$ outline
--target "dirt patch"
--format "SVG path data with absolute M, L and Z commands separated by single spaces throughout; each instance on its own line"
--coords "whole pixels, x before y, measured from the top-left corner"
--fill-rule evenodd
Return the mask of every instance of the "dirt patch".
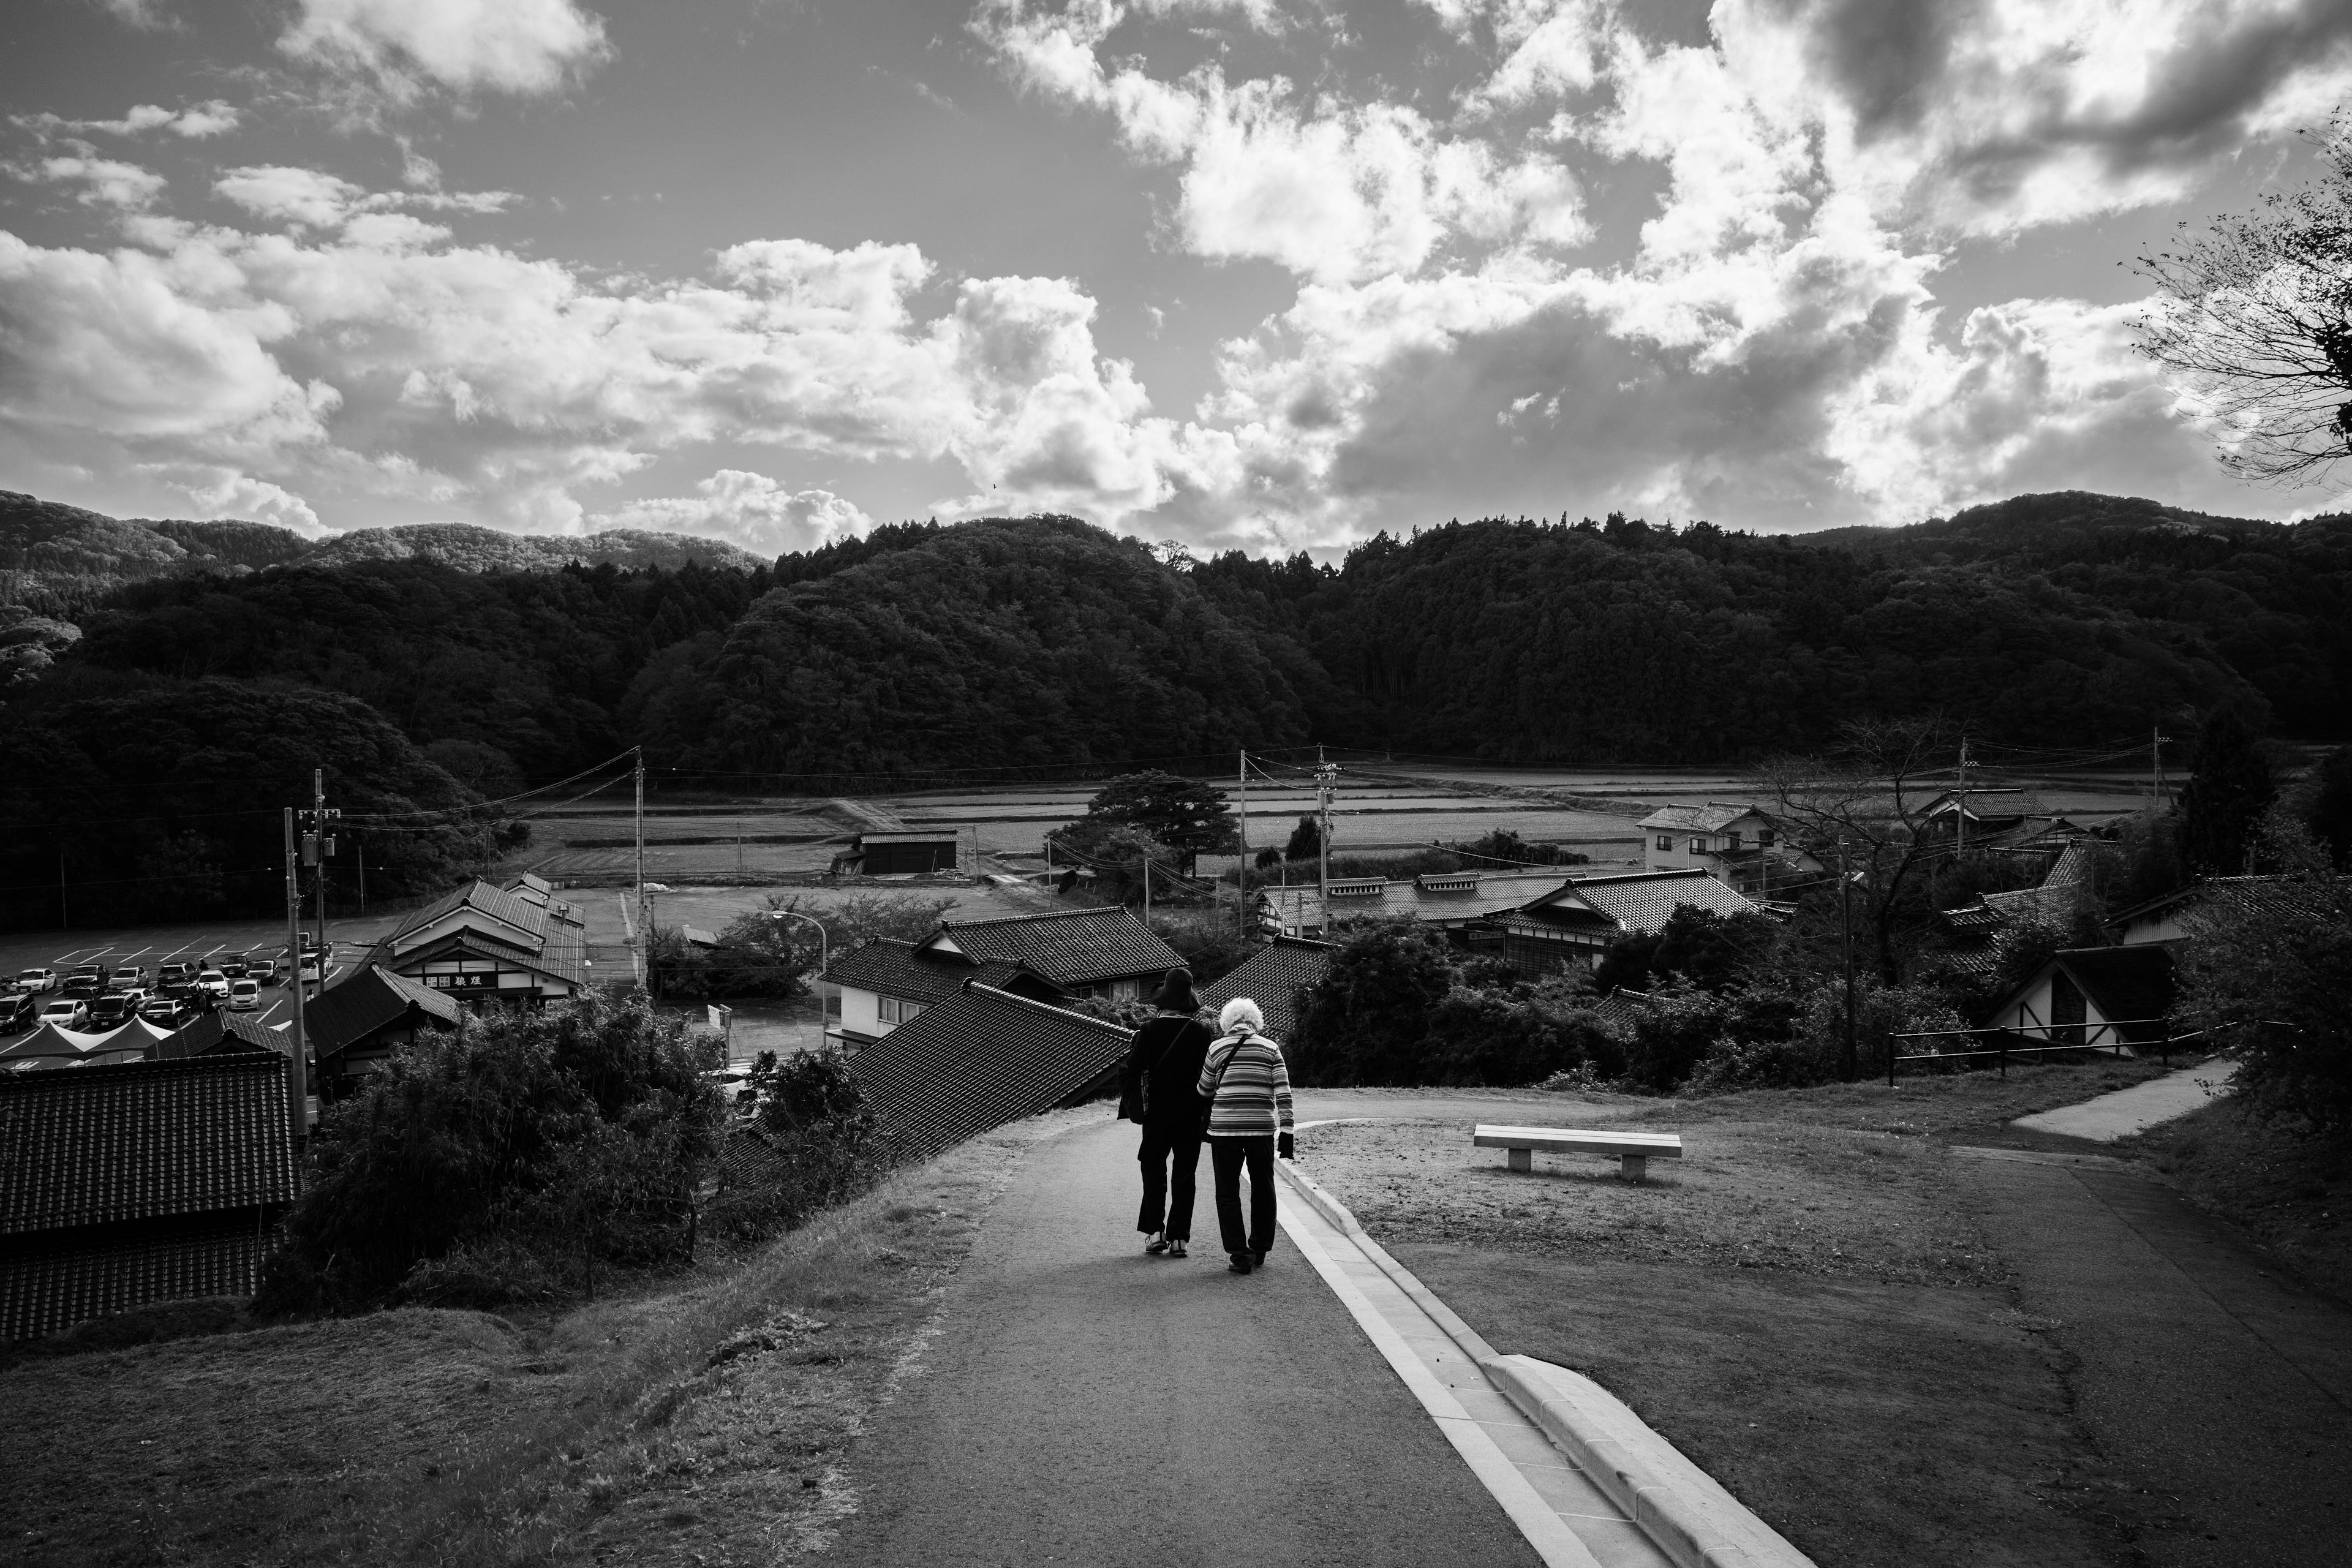
M 2352 1303 L 2352 1140 L 2310 1138 L 2281 1124 L 2249 1119 L 2227 1098 L 2115 1145 L 2116 1152 L 2144 1158 L 2201 1208 L 2240 1227 L 2277 1256 L 2304 1284 L 2348 1306 Z
M 2004 1078 L 1992 1069 L 1937 1074 L 1905 1072 L 1891 1089 L 1883 1078 L 1798 1089 L 1757 1089 L 1722 1095 L 1645 1100 L 1623 1117 L 1628 1122 L 1672 1127 L 1685 1122 L 1770 1121 L 1868 1131 L 1953 1142 L 2032 1145 L 2053 1142 L 2080 1148 L 2080 1141 L 2020 1131 L 2006 1125 L 2016 1117 L 2079 1102 L 2166 1074 L 2171 1068 L 2157 1061 L 2101 1057 L 2072 1064 L 2011 1065 Z
M 1919 1563 L 1969 1564 L 1970 1568 L 2090 1568 L 2113 1562 L 2118 1538 L 2097 1518 L 2106 1489 L 2070 1417 L 2054 1352 L 1994 1289 L 1880 1284 L 1685 1264 L 1569 1260 L 1398 1241 L 1390 1249 L 1501 1352 L 1537 1356 L 1591 1374 L 1823 1567 Z
M 857 1501 L 835 1463 L 926 1343 L 940 1290 L 967 1255 L 991 1202 L 1030 1142 L 1088 1110 L 1036 1119 L 962 1146 L 740 1260 L 625 1300 L 607 1300 L 533 1327 L 482 1313 L 415 1309 L 67 1356 L 21 1357 L 0 1371 L 0 1415 L 12 1442 L 9 1484 L 0 1495 L 0 1540 L 12 1564 L 407 1563 L 779 1562 L 821 1542 Z

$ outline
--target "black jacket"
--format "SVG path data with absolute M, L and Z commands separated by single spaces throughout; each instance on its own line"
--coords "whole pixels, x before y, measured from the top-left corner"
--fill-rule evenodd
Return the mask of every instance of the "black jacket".
M 1205 1124 L 1207 1103 L 1197 1094 L 1196 1083 L 1213 1038 L 1210 1030 L 1195 1017 L 1161 1015 L 1145 1023 L 1134 1035 L 1123 1072 L 1120 1116 L 1141 1122 L 1147 1129 L 1169 1131 L 1189 1127 L 1196 1131 Z

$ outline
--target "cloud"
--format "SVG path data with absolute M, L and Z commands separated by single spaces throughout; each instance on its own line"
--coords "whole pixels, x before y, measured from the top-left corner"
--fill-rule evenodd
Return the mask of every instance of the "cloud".
M 142 474 L 187 497 L 195 516 L 205 519 L 226 517 L 278 524 L 317 538 L 327 534 L 314 510 L 301 497 L 279 486 L 247 476 L 231 468 L 165 463 L 141 466 Z
M 51 112 L 14 117 L 14 123 L 46 134 L 100 132 L 126 138 L 158 131 L 167 131 L 184 139 L 203 139 L 230 132 L 240 124 L 240 112 L 224 100 L 216 100 L 174 110 L 151 104 L 136 105 L 117 120 L 66 120 Z
M 277 43 L 281 52 L 371 82 L 396 100 L 411 100 L 430 85 L 461 95 L 489 91 L 532 97 L 551 93 L 602 64 L 610 55 L 603 21 L 569 0 L 299 0 L 299 10 Z
M 723 468 L 696 484 L 694 496 L 641 500 L 590 520 L 596 528 L 630 528 L 688 533 L 729 542 L 764 556 L 807 551 L 844 539 L 870 532 L 874 521 L 846 499 L 820 488 L 794 491 L 762 474 Z
M 135 164 L 86 155 L 46 157 L 31 167 L 16 169 L 19 178 L 80 186 L 76 198 L 83 205 L 136 212 L 148 207 L 167 186 L 163 177 Z
M 571 527 L 585 512 L 578 493 L 635 473 L 660 454 L 722 440 L 855 460 L 957 461 L 971 481 L 975 507 L 1071 507 L 1109 521 L 1207 484 L 1223 439 L 1153 416 L 1129 366 L 1095 349 L 1094 301 L 1066 279 L 970 279 L 937 294 L 931 264 L 914 247 L 761 240 L 730 247 L 702 279 L 593 278 L 556 262 L 468 244 L 331 175 L 257 165 L 222 175 L 221 194 L 281 233 L 153 221 L 139 231 L 151 246 L 102 255 L 0 237 L 1 425 L 108 460 L 214 465 L 310 498 L 399 495 L 461 502 L 530 526 Z M 722 486 L 702 497 L 712 519 L 764 498 Z
M 96 4 L 127 25 L 142 29 L 166 28 L 173 25 L 167 13 L 164 0 L 95 0 Z
M 1019 0 L 999 0 L 976 11 L 971 27 L 1018 83 L 1034 93 L 1110 114 L 1127 148 L 1138 157 L 1181 170 L 1177 226 L 1186 248 L 1205 258 L 1272 259 L 1300 276 L 1334 283 L 1414 270 L 1459 248 L 1521 245 L 1571 247 L 1588 237 L 1577 182 L 1568 169 L 1541 149 L 1508 151 L 1480 139 L 1451 136 L 1411 106 L 1379 101 L 1351 105 L 1302 93 L 1279 75 L 1232 84 L 1213 62 L 1173 82 L 1152 78 L 1137 63 L 1107 71 L 1098 52 L 1125 14 L 1105 3 L 1032 15 Z

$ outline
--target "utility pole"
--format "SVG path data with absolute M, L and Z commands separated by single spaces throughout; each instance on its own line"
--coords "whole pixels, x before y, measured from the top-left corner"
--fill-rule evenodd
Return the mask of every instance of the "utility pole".
M 1150 912 L 1150 874 L 1152 862 L 1148 853 L 1142 858 L 1143 885 L 1143 919 L 1148 927 Z
M 2160 734 L 2160 725 L 2151 728 L 2151 770 L 2152 812 L 2161 813 L 2164 805 L 2164 778 L 2161 759 L 2161 745 L 2170 739 Z
M 358 892 L 360 911 L 363 918 L 367 909 L 364 871 L 364 846 L 362 841 L 355 844 L 358 869 Z
M 1338 768 L 1320 762 L 1323 748 L 1318 744 L 1318 765 L 1317 773 L 1318 794 L 1318 893 L 1322 928 L 1328 939 L 1331 924 L 1328 904 L 1328 873 L 1331 793 Z
M 1839 864 L 1841 893 L 1842 948 L 1844 999 L 1843 1078 L 1851 1082 L 1858 1074 L 1858 1057 L 1855 1029 L 1855 1000 L 1850 910 L 1851 879 L 1848 868 L 1846 838 L 1841 835 L 1839 841 Z
M 1245 747 L 1239 750 L 1238 788 L 1239 792 L 1239 838 L 1240 846 L 1238 884 L 1239 892 L 1237 923 L 1240 930 L 1246 932 L 1248 919 L 1248 901 L 1247 884 L 1250 868 L 1250 852 L 1247 833 L 1247 780 L 1248 763 Z
M 645 774 L 642 745 L 635 748 L 635 874 L 639 931 L 639 943 L 650 972 L 650 931 L 647 922 L 644 872 L 644 830 L 643 826 Z
M 58 854 L 59 870 L 60 931 L 68 929 L 67 880 L 65 850 L 61 847 Z
M 289 1121 L 298 1142 L 308 1129 L 308 1046 L 305 1024 L 304 987 L 301 981 L 299 942 L 300 898 L 295 808 L 286 807 L 284 814 L 284 850 L 286 864 L 286 909 L 289 936 L 288 952 L 292 970 L 293 1010 L 289 1041 Z
M 342 812 L 324 806 L 323 768 L 314 768 L 312 806 L 307 811 L 294 814 L 301 818 L 305 830 L 301 837 L 301 858 L 315 868 L 314 889 L 317 904 L 316 953 L 320 984 L 323 989 L 326 979 L 330 944 L 325 870 L 327 858 L 334 852 L 334 840 L 328 831 Z M 298 919 L 293 924 L 290 956 L 294 971 L 294 984 L 299 994 L 302 984 Z
M 1959 784 L 1956 860 L 1965 857 L 1968 814 L 1968 777 L 1969 761 L 1967 738 L 1964 734 L 1960 740 L 1959 759 Z

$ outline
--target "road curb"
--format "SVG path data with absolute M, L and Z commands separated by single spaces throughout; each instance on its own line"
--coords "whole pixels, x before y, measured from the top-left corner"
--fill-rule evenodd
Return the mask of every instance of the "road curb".
M 1301 1198 L 1340 1231 L 1448 1334 L 1490 1382 L 1682 1568 L 1816 1568 L 1809 1559 L 1601 1385 L 1571 1370 L 1524 1355 L 1501 1355 L 1363 1230 L 1346 1205 L 1286 1161 L 1276 1165 Z

